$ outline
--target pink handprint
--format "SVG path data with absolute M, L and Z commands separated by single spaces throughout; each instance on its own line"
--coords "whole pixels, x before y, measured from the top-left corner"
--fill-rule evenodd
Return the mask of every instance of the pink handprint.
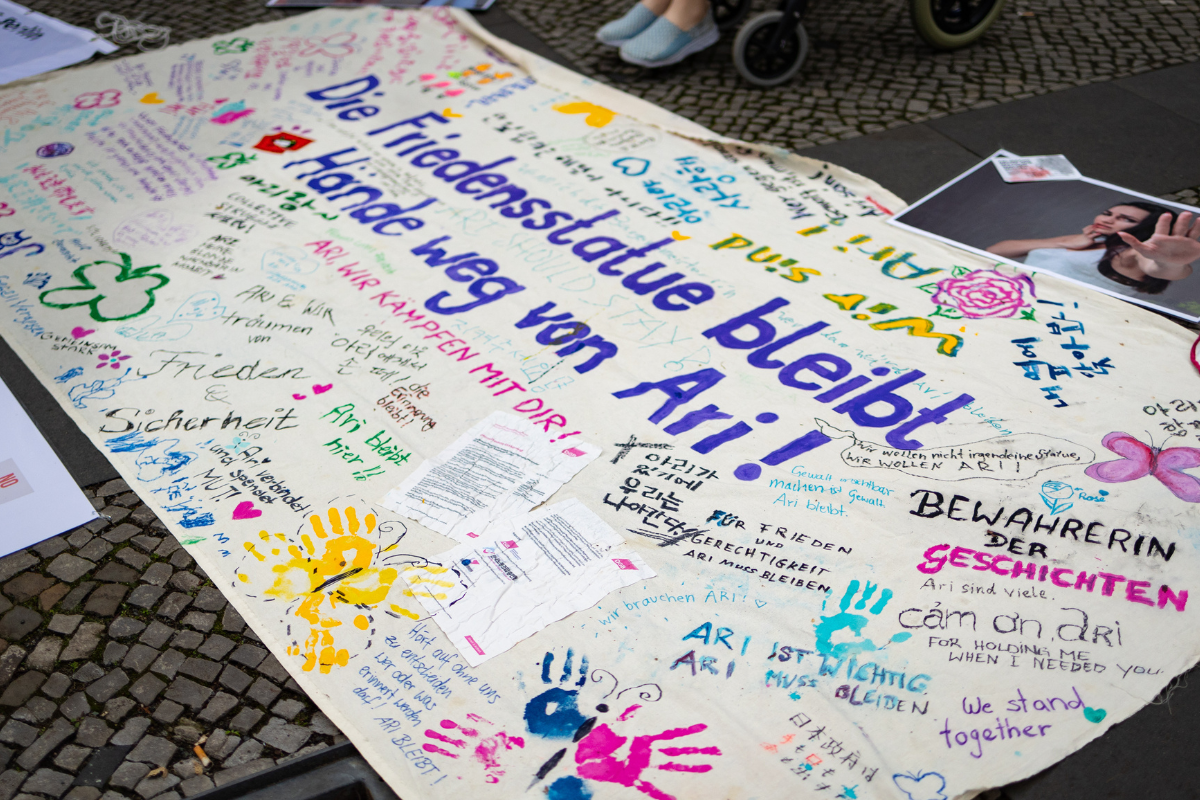
M 650 766 L 653 742 L 677 739 L 704 731 L 708 725 L 700 723 L 688 727 L 669 729 L 658 734 L 633 737 L 628 756 L 622 761 L 612 755 L 628 741 L 627 737 L 618 736 L 605 724 L 599 725 L 580 742 L 575 754 L 578 776 L 632 787 L 656 800 L 675 800 L 674 796 L 662 791 L 640 776 Z M 705 747 L 665 747 L 658 751 L 667 756 L 675 756 L 699 754 L 722 755 L 718 746 Z M 700 773 L 712 770 L 711 764 L 687 764 L 668 761 L 653 767 L 658 770 Z M 633 709 L 629 709 L 620 717 L 625 720 Z
M 505 751 L 524 747 L 524 738 L 516 736 L 511 736 L 502 731 L 483 736 L 478 728 L 468 728 L 448 719 L 444 719 L 439 723 L 440 727 L 449 731 L 457 730 L 463 738 L 458 738 L 429 729 L 424 732 L 427 737 L 456 749 L 465 751 L 473 745 L 467 740 L 478 740 L 471 751 L 471 757 L 482 765 L 487 783 L 496 783 L 506 773 L 499 760 L 499 756 Z M 457 759 L 462 754 L 451 751 L 432 743 L 424 743 L 423 748 L 426 752 L 435 753 Z M 494 724 L 476 714 L 467 714 L 468 720 L 473 723 L 485 723 L 490 726 Z

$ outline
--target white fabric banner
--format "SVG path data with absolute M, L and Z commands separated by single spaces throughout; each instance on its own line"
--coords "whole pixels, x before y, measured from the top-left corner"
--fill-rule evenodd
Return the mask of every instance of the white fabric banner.
M 0 331 L 225 592 L 291 672 L 403 798 L 516 797 L 545 790 L 550 798 L 836 797 L 917 800 L 962 797 L 1039 772 L 1135 712 L 1197 659 L 1196 554 L 1200 415 L 1184 330 L 1143 310 L 1045 275 L 1027 275 L 884 224 L 903 203 L 873 183 L 831 165 L 728 140 L 487 37 L 458 11 L 325 11 L 95 67 L 0 93 L 5 132 L 0 190 Z

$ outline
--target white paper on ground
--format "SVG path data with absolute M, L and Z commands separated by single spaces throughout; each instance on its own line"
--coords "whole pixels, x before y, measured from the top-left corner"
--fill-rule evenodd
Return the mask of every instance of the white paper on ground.
M 4 520 L 3 535 L 0 539 L 0 556 L 6 555 L 72 528 L 78 527 L 97 517 L 96 512 L 6 385 L 0 380 L 0 519 Z
M 1061 180 L 1074 180 L 1082 177 L 1081 173 L 1074 167 L 1064 155 L 1048 155 L 1046 156 L 1018 157 L 1008 157 L 998 156 L 993 159 L 993 163 L 1004 181 L 1008 183 L 1050 181 Z
M 57 19 L 38 13 L 8 0 L 0 0 L 0 85 L 64 67 L 87 59 L 97 52 L 108 54 L 119 48 L 91 31 L 70 25 Z
M 600 454 L 600 447 L 587 443 L 563 442 L 543 432 L 538 423 L 497 410 L 470 429 L 445 450 L 423 464 L 381 500 L 382 506 L 418 521 L 433 530 L 462 542 L 474 541 L 497 520 L 526 512 L 538 506 Z
M 534 513 L 498 521 L 484 538 L 457 546 L 436 559 L 458 576 L 457 583 L 448 579 L 449 572 L 433 577 L 426 568 L 411 567 L 402 572 L 418 599 L 472 667 L 481 664 L 571 613 L 592 607 L 612 591 L 654 577 L 655 573 L 618 533 L 577 499 L 570 499 Z

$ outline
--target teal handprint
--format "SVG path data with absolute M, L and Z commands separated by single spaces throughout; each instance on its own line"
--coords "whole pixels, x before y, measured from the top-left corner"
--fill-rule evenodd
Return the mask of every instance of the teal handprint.
M 870 621 L 869 617 L 849 612 L 852 601 L 860 588 L 859 580 L 851 580 L 840 602 L 840 613 L 827 617 L 822 616 L 815 628 L 816 638 L 816 648 L 819 653 L 839 659 L 881 649 L 872 640 L 863 638 L 863 630 Z M 866 581 L 859 601 L 853 605 L 856 610 L 864 610 L 878 588 L 877 584 Z M 883 589 L 875 603 L 869 608 L 868 613 L 873 616 L 879 615 L 893 596 L 891 589 Z M 834 633 L 849 629 L 858 639 L 833 644 L 832 640 Z M 900 632 L 893 635 L 886 644 L 904 642 L 912 636 L 907 632 Z

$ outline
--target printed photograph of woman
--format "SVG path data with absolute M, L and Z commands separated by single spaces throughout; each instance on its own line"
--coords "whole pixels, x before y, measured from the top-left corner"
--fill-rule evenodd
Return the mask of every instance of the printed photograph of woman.
M 1089 178 L 1006 182 L 992 159 L 1012 155 L 1002 150 L 894 216 L 890 223 L 995 260 L 1025 267 L 1037 273 L 1050 273 L 1122 299 L 1193 321 L 1200 321 L 1200 209 Z
M 1200 218 L 1190 212 L 1176 213 L 1160 205 L 1129 199 L 1104 210 L 1078 233 L 1045 239 L 1003 240 L 986 248 L 989 253 L 1020 261 L 1026 265 L 1087 282 L 1098 274 L 1138 293 L 1155 295 L 1163 293 L 1171 282 L 1188 278 L 1193 272 L 1192 263 L 1200 259 Z

